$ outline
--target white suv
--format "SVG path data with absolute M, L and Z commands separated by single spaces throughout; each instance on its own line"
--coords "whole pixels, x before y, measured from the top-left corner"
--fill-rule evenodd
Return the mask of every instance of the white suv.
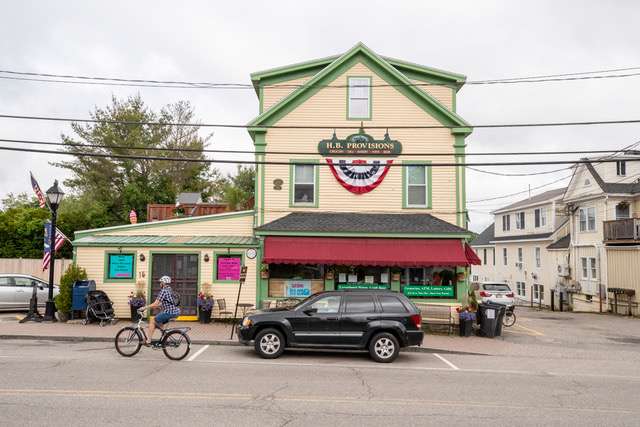
M 477 292 L 479 301 L 483 303 L 492 302 L 506 305 L 507 306 L 512 306 L 515 304 L 514 295 L 508 284 L 500 282 L 484 282 L 479 284 L 479 287 Z

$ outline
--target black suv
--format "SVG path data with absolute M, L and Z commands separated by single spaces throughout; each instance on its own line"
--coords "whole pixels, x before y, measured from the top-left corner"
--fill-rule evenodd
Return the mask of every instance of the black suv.
M 255 350 L 261 357 L 271 359 L 279 357 L 287 347 L 339 348 L 348 349 L 367 349 L 374 360 L 378 362 L 392 362 L 398 355 L 401 347 L 421 345 L 423 340 L 423 333 L 421 329 L 422 318 L 418 309 L 408 298 L 398 292 L 370 290 L 342 290 L 322 292 L 307 298 L 291 308 L 273 308 L 254 312 L 244 317 L 238 328 L 238 337 L 240 342 L 247 345 L 253 340 Z

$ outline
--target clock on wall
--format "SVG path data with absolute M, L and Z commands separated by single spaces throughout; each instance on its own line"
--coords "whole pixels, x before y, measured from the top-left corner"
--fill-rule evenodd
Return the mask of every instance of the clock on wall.
M 257 253 L 256 249 L 252 248 L 248 248 L 246 252 L 246 255 L 248 259 L 255 259 L 257 255 Z

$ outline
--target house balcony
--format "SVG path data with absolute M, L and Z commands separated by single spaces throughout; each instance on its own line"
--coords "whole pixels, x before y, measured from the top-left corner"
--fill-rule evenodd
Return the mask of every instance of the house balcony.
M 640 218 L 629 218 L 627 219 L 623 219 L 604 221 L 604 239 L 605 243 L 640 243 Z

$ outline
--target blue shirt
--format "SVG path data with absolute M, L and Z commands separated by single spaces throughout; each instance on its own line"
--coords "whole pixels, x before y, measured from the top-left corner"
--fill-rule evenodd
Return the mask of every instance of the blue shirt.
M 162 312 L 175 316 L 180 315 L 180 309 L 177 305 L 171 287 L 166 284 L 161 290 L 158 296 L 158 300 L 160 301 L 161 305 Z

